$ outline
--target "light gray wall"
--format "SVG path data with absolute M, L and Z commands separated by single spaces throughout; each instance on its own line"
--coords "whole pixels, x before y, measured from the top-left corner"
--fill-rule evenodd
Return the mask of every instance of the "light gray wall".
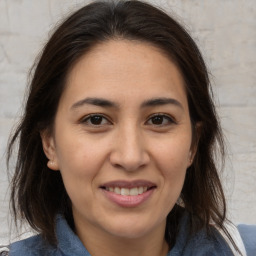
M 212 78 L 217 100 L 218 109 L 226 137 L 229 142 L 228 146 L 229 152 L 225 172 L 223 179 L 227 194 L 230 218 L 236 223 L 247 223 L 256 224 L 256 98 L 256 20 L 256 0 L 163 0 L 161 1 L 147 1 L 156 3 L 176 16 L 189 30 L 201 49 L 212 74 Z M 0 173 L 0 244 L 8 240 L 8 223 L 7 219 L 8 205 L 7 189 L 8 185 L 4 156 L 7 139 L 12 127 L 19 117 L 28 71 L 32 64 L 35 57 L 48 38 L 49 31 L 60 17 L 89 1 L 49 0 L 0 0 Z

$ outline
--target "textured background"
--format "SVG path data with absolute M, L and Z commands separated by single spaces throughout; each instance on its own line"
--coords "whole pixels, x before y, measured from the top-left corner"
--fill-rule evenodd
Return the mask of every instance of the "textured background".
M 154 2 L 175 16 L 182 24 L 186 24 L 187 28 L 199 46 L 210 69 L 219 113 L 224 131 L 228 142 L 228 156 L 223 180 L 228 201 L 228 212 L 231 219 L 236 223 L 247 223 L 256 224 L 256 120 L 256 12 L 256 0 L 163 0 Z M 0 0 L 0 225 L 0 244 L 8 242 L 9 236 L 8 202 L 8 185 L 4 155 L 8 136 L 14 124 L 18 119 L 21 112 L 22 102 L 26 84 L 28 71 L 32 64 L 34 59 L 46 41 L 51 30 L 59 19 L 88 1 L 50 0 Z

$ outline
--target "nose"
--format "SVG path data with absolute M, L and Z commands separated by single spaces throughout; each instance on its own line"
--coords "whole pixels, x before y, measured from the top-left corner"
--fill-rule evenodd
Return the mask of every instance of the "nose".
M 119 130 L 114 139 L 113 147 L 111 151 L 110 157 L 110 161 L 113 166 L 120 168 L 126 171 L 135 171 L 140 169 L 145 166 L 149 163 L 150 159 L 149 155 L 146 149 L 146 144 L 141 133 L 139 132 L 139 128 L 129 126 Z

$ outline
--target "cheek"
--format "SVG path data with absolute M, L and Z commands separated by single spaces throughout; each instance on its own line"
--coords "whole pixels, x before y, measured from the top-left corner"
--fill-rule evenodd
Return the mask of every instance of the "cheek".
M 89 175 L 94 173 L 98 166 L 100 166 L 102 160 L 105 153 L 104 150 L 105 147 L 98 142 L 96 143 L 87 138 L 86 134 L 82 134 L 78 133 L 71 136 L 65 136 L 59 137 L 57 145 L 58 145 L 56 152 L 57 152 L 57 157 L 59 166 L 61 171 L 64 172 L 68 169 L 68 172 L 83 176 L 84 175 Z
M 57 152 L 57 156 L 59 167 L 65 187 L 72 201 L 75 197 L 81 197 L 85 194 L 91 193 L 93 187 L 94 180 L 98 173 L 99 173 L 106 154 L 103 147 L 101 147 L 96 143 L 91 143 L 82 139 L 84 137 L 80 136 L 78 140 L 74 136 L 69 140 L 67 138 L 58 144 Z
M 155 150 L 155 161 L 158 166 L 158 169 L 161 170 L 163 181 L 166 184 L 165 189 L 170 189 L 172 193 L 176 193 L 182 188 L 184 181 L 189 161 L 190 149 L 190 138 L 185 138 L 175 140 L 174 138 L 169 140 L 165 140 L 162 144 L 157 147 L 158 150 Z
M 157 148 L 156 146 L 154 152 L 155 150 L 154 156 L 155 154 L 158 163 L 163 165 L 164 169 L 171 169 L 174 171 L 178 171 L 182 169 L 186 169 L 188 165 L 189 161 L 191 142 L 190 144 L 191 138 L 187 136 L 185 136 L 180 138 L 174 138 L 176 137 L 166 139 L 161 142 L 159 142 Z
M 84 145 L 77 144 L 73 149 L 69 148 L 60 154 L 61 168 L 60 170 L 64 185 L 68 195 L 72 203 L 73 209 L 84 209 L 84 210 L 93 208 L 93 202 L 92 198 L 94 197 L 95 189 L 95 178 L 99 172 L 100 168 L 100 158 L 101 152 L 96 152 L 93 148 L 84 146 Z

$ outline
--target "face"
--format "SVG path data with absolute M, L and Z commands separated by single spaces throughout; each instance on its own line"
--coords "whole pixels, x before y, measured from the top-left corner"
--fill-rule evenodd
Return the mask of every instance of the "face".
M 191 162 L 191 153 L 192 132 L 188 106 L 183 78 L 175 64 L 157 48 L 146 43 L 119 40 L 106 42 L 96 46 L 88 53 L 82 57 L 70 72 L 66 87 L 61 97 L 56 116 L 53 135 L 43 138 L 44 151 L 50 160 L 47 166 L 54 170 L 60 170 L 67 192 L 71 200 L 75 224 L 78 234 L 84 226 L 88 231 L 100 234 L 107 234 L 118 237 L 137 238 L 159 231 L 164 233 L 166 218 L 179 197 L 184 181 L 186 171 Z

